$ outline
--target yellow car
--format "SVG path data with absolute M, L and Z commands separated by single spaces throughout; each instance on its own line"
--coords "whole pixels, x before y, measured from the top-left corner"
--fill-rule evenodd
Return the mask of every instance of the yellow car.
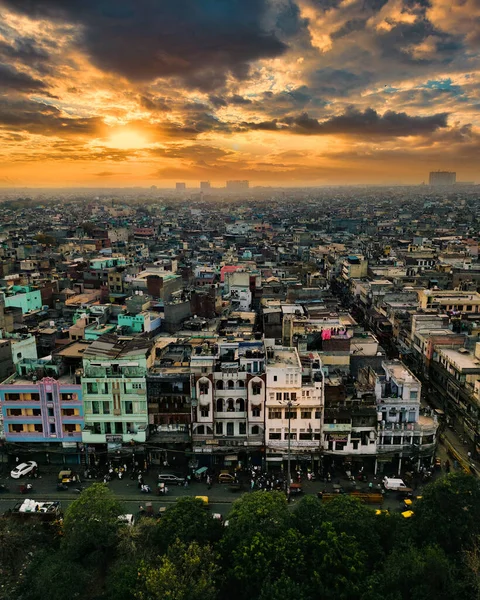
M 408 510 L 401 513 L 403 517 L 407 519 L 413 517 L 414 513 L 412 510 Z

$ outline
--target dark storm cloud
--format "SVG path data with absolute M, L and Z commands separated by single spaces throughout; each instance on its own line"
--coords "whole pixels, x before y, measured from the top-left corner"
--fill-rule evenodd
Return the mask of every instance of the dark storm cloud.
M 274 120 L 257 123 L 246 123 L 242 125 L 247 129 L 270 131 L 286 131 L 297 134 L 310 135 L 338 135 L 392 137 L 400 137 L 420 135 L 431 133 L 441 128 L 447 127 L 447 113 L 440 113 L 427 117 L 411 116 L 405 113 L 399 113 L 392 111 L 385 112 L 382 116 L 372 109 L 367 109 L 363 112 L 351 109 L 342 115 L 335 116 L 323 121 L 312 118 L 305 113 L 297 117 L 287 117 L 282 120 Z
M 19 71 L 12 66 L 6 64 L 0 63 L 0 91 L 4 92 L 6 91 L 29 92 L 46 90 L 46 84 L 39 80 L 34 78 L 27 74 Z
M 373 80 L 375 76 L 372 72 L 362 69 L 355 73 L 346 69 L 337 69 L 330 67 L 327 67 L 316 70 L 310 74 L 310 84 L 315 93 L 321 96 L 334 97 L 348 97 L 352 91 L 364 88 Z
M 0 126 L 9 130 L 26 131 L 37 134 L 46 135 L 90 134 L 94 133 L 100 124 L 100 120 L 96 117 L 84 118 L 76 118 L 64 117 L 59 109 L 54 106 L 36 102 L 25 99 L 23 100 L 9 101 L 6 99 L 0 99 Z
M 160 77 L 180 77 L 186 84 L 206 90 L 212 90 L 224 84 L 229 73 L 240 79 L 247 77 L 249 62 L 260 58 L 280 56 L 286 49 L 286 44 L 272 31 L 266 29 L 263 24 L 268 17 L 269 0 L 178 0 L 172 2 L 153 0 L 24 0 L 3 0 L 8 7 L 31 17 L 47 18 L 83 26 L 83 42 L 94 63 L 104 70 L 117 73 L 132 80 L 150 80 Z M 294 27 L 295 14 L 283 17 L 289 28 Z M 277 22 L 276 27 L 283 25 Z

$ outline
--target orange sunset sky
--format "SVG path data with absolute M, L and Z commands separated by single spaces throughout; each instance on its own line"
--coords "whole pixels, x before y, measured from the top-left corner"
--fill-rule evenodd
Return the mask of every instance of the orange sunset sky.
M 223 185 L 226 179 L 248 179 L 254 184 L 291 186 L 362 183 L 421 183 L 432 169 L 456 170 L 459 181 L 480 181 L 480 0 L 0 0 L 0 187 L 33 186 L 171 186 L 176 180 L 197 186 L 199 180 L 210 180 L 213 185 Z

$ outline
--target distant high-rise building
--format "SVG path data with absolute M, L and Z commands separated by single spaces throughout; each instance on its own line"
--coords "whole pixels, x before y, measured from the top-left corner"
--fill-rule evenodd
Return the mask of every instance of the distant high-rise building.
M 429 179 L 429 184 L 433 186 L 445 186 L 454 185 L 456 182 L 456 172 L 438 171 L 434 172 L 430 172 Z
M 236 191 L 241 191 L 245 190 L 249 188 L 249 181 L 247 180 L 231 180 L 226 182 L 226 186 L 227 190 Z
M 200 182 L 200 189 L 203 190 L 209 190 L 211 189 L 211 185 L 209 181 L 204 181 Z
M 186 184 L 183 182 L 177 182 L 176 185 L 176 190 L 178 191 L 182 191 L 186 190 Z

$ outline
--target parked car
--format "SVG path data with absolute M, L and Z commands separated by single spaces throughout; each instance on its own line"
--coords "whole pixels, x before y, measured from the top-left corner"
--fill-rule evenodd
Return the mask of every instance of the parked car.
M 158 481 L 160 482 L 167 483 L 171 485 L 184 485 L 185 481 L 185 477 L 180 476 L 172 474 L 159 474 L 158 477 Z
M 31 473 L 36 469 L 38 465 L 35 461 L 29 461 L 19 464 L 11 471 L 10 476 L 15 479 L 18 479 Z
M 233 483 L 236 481 L 235 476 L 229 473 L 221 473 L 218 477 L 218 482 L 221 483 L 229 483 L 227 484 Z

